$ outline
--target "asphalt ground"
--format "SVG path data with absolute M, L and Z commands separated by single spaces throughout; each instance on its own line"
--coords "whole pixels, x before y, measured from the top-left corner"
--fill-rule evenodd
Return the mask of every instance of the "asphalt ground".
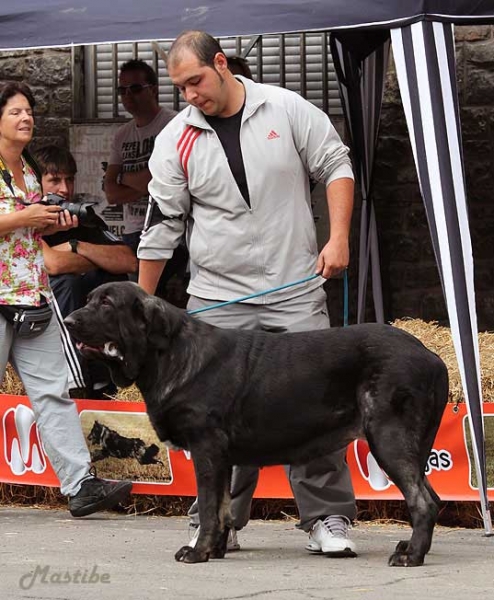
M 174 560 L 174 552 L 188 540 L 187 518 L 102 513 L 81 519 L 72 519 L 67 511 L 1 507 L 0 512 L 0 599 L 5 600 L 29 599 L 78 600 L 144 600 L 151 599 L 182 600 L 197 599 L 214 600 L 247 599 L 263 600 L 350 599 L 381 600 L 426 599 L 469 600 L 473 598 L 494 598 L 494 537 L 486 538 L 480 529 L 454 529 L 438 527 L 425 566 L 413 568 L 387 567 L 387 560 L 398 540 L 409 538 L 410 527 L 394 524 L 359 523 L 351 532 L 359 553 L 358 558 L 332 559 L 307 553 L 304 549 L 306 535 L 295 529 L 292 521 L 252 521 L 239 535 L 242 551 L 228 554 L 224 559 L 193 565 L 178 563 Z

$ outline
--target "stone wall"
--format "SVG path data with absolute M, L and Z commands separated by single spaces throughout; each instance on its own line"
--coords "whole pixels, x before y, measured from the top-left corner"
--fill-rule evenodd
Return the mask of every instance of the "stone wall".
M 414 166 L 409 139 L 395 75 L 391 65 L 383 106 L 381 131 L 376 160 L 374 194 L 379 232 L 386 320 L 392 320 L 406 316 L 447 322 L 447 315 Z M 469 212 L 474 256 L 479 329 L 494 329 L 494 171 L 492 163 L 494 159 L 494 31 L 490 26 L 476 28 L 460 27 L 456 29 L 458 58 L 457 65 Z M 68 49 L 0 53 L 0 79 L 24 80 L 33 88 L 38 104 L 36 108 L 36 137 L 33 144 L 51 143 L 68 144 L 71 115 L 71 55 Z M 356 318 L 356 263 L 358 254 L 359 204 L 357 199 L 352 238 L 352 267 L 350 271 L 350 322 Z M 328 289 L 333 322 L 338 325 L 342 319 L 342 282 L 335 282 Z M 373 312 L 369 301 L 368 318 L 373 319 Z

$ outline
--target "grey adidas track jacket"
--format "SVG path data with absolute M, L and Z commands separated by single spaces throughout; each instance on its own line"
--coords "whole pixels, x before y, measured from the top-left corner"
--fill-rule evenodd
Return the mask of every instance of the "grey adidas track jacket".
M 191 264 L 191 277 L 188 293 L 204 298 L 225 301 L 302 279 L 314 273 L 318 254 L 315 226 L 311 209 L 308 174 L 326 185 L 339 178 L 353 178 L 348 149 L 342 142 L 327 115 L 292 91 L 258 83 L 239 77 L 246 89 L 246 99 L 240 134 L 241 145 L 251 203 L 250 208 L 241 195 L 218 137 L 197 108 L 189 106 L 176 116 L 157 137 L 149 165 L 152 177 L 149 187 L 151 204 L 155 200 L 165 219 L 143 232 L 138 254 L 141 259 L 169 259 L 179 242 L 187 224 L 187 235 Z M 254 299 L 252 303 L 271 303 L 294 297 L 322 284 L 319 278 L 308 283 Z

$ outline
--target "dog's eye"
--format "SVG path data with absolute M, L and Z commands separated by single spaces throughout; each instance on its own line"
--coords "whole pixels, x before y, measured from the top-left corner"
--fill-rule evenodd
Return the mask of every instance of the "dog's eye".
M 108 298 L 107 297 L 103 297 L 101 300 L 101 305 L 104 306 L 111 306 L 111 304 Z

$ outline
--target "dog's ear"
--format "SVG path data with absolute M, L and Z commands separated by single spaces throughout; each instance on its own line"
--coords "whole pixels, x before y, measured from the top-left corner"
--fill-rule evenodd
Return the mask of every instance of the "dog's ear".
M 111 326 L 114 338 L 122 355 L 122 360 L 111 360 L 106 363 L 110 370 L 113 382 L 119 387 L 127 387 L 135 381 L 145 360 L 147 349 L 145 312 L 143 307 L 144 299 L 144 292 L 135 284 L 136 288 L 132 288 L 132 294 L 127 295 L 116 309 L 115 317 Z
M 177 308 L 163 300 L 150 296 L 143 302 L 144 317 L 146 325 L 146 336 L 149 345 L 161 349 L 166 349 L 169 345 L 171 340 L 177 333 L 182 325 L 183 317 L 183 311 Z

